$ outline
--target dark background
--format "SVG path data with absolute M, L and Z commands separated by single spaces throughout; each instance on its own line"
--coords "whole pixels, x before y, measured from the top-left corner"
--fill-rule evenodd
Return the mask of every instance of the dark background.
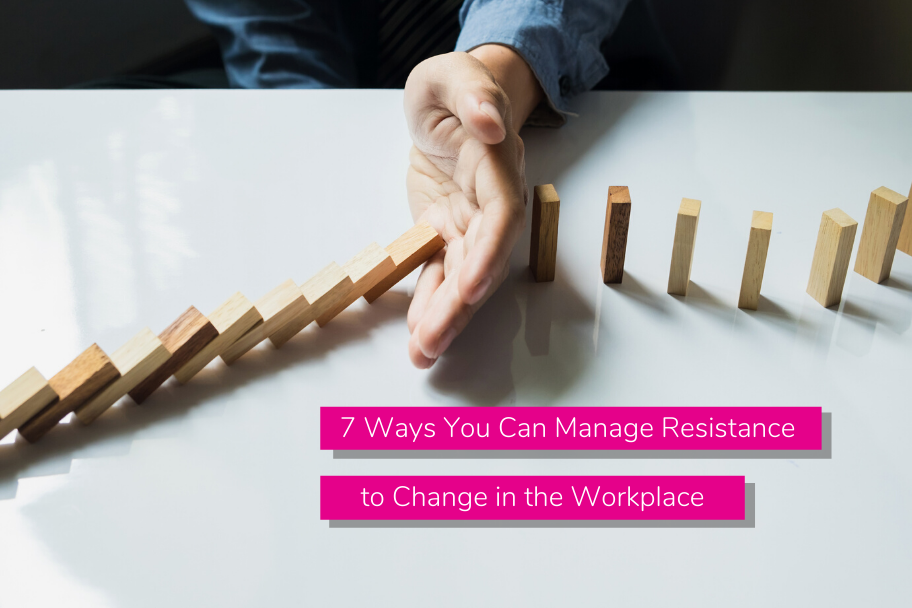
M 731 90 L 834 90 L 839 91 L 912 90 L 912 0 L 648 0 L 633 0 L 615 36 L 603 48 L 613 72 L 599 88 Z M 0 88 L 53 88 L 77 86 L 122 75 L 151 75 L 204 86 L 225 86 L 217 45 L 205 27 L 195 21 L 181 0 L 2 0 L 0 12 Z

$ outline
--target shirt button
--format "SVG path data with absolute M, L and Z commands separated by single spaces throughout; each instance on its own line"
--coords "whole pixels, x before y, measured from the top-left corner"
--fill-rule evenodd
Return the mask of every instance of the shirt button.
M 570 93 L 571 85 L 569 77 L 565 75 L 560 77 L 559 82 L 560 92 L 561 96 L 566 96 Z

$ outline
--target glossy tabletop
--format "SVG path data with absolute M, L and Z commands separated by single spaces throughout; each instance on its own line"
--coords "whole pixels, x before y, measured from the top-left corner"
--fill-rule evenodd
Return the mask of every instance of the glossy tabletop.
M 125 400 L 90 426 L 62 424 L 33 446 L 12 435 L 0 443 L 0 606 L 553 606 L 626 605 L 727 606 L 905 606 L 909 597 L 912 392 L 912 257 L 897 252 L 892 278 L 879 286 L 850 270 L 839 309 L 824 309 L 804 293 L 822 211 L 838 206 L 861 223 L 871 190 L 883 185 L 906 195 L 912 178 L 912 94 L 628 93 L 587 93 L 566 128 L 524 130 L 529 184 L 553 183 L 562 199 L 556 282 L 535 285 L 528 270 L 529 227 L 519 240 L 508 280 L 431 371 L 414 370 L 407 359 L 407 311 L 414 275 L 370 306 L 361 300 L 324 328 L 310 327 L 278 351 L 266 344 L 228 368 L 217 361 L 183 388 L 170 381 L 141 406 Z M 207 314 L 238 289 L 253 300 L 288 278 L 301 283 L 332 260 L 342 263 L 373 240 L 384 246 L 411 225 L 403 186 L 409 145 L 399 92 L 394 91 L 0 92 L 0 387 L 34 364 L 48 378 L 94 341 L 110 353 L 145 326 L 158 333 L 191 304 Z M 833 414 L 831 459 L 528 459 L 340 459 L 319 450 L 318 407 L 340 405 L 813 405 Z M 743 475 L 756 489 L 755 527 L 742 529 L 498 528 L 337 528 L 318 518 L 320 474 L 570 474 Z M 633 202 L 624 283 L 610 287 L 600 283 L 599 258 L 608 185 L 628 185 Z M 689 294 L 678 298 L 665 294 L 677 209 L 682 197 L 703 200 Z M 752 210 L 775 213 L 759 311 L 736 308 Z

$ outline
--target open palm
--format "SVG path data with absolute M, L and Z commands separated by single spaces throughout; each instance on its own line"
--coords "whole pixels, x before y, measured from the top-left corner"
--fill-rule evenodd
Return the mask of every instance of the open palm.
M 412 335 L 408 349 L 414 365 L 429 368 L 468 323 L 474 313 L 502 282 L 508 273 L 510 253 L 524 226 L 526 192 L 522 141 L 511 126 L 509 100 L 481 62 L 464 53 L 453 53 L 428 59 L 413 70 L 405 89 L 405 111 L 413 141 L 407 178 L 408 199 L 415 220 L 426 219 L 443 237 L 448 246 L 428 262 L 419 279 L 407 319 Z

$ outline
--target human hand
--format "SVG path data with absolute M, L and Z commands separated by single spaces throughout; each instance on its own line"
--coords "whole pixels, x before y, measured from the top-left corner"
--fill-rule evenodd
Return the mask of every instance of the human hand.
M 427 262 L 419 278 L 408 315 L 410 359 L 417 368 L 429 368 L 464 328 L 480 307 L 508 275 L 510 254 L 523 229 L 528 191 L 525 184 L 523 143 L 514 124 L 513 103 L 485 63 L 466 53 L 452 53 L 427 59 L 413 70 L 405 87 L 404 108 L 413 144 L 407 178 L 408 198 L 414 220 L 427 220 L 442 236 L 447 246 Z M 529 70 L 523 59 L 508 49 L 499 46 L 495 53 L 511 53 Z M 523 99 L 525 105 L 537 103 L 537 99 Z

